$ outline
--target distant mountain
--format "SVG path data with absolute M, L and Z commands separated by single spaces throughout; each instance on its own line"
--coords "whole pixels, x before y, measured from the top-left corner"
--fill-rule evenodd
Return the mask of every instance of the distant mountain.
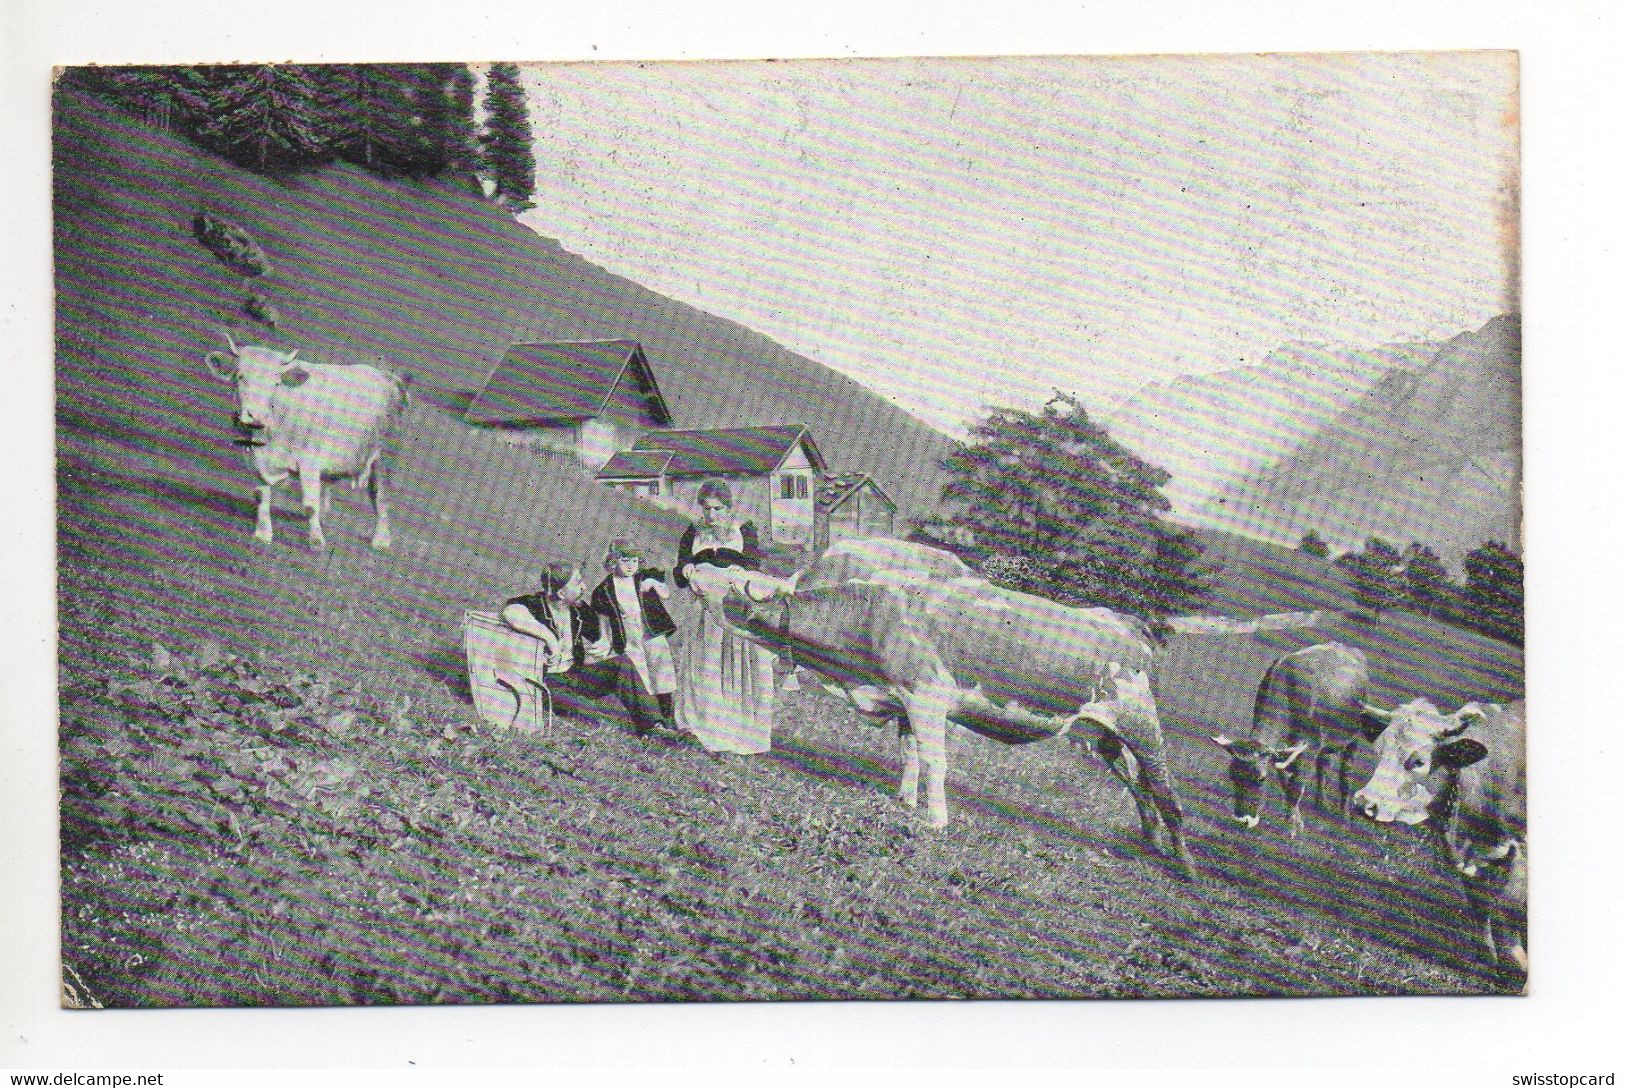
M 1359 352 L 1307 344 L 1290 344 L 1277 349 L 1259 364 L 1150 385 L 1102 416 L 1115 439 L 1173 475 L 1165 491 L 1182 519 L 1202 521 L 1206 505 L 1244 480 L 1275 466 L 1393 373 L 1408 374 L 1422 369 L 1437 349 L 1437 344 L 1397 344 Z
M 1196 510 L 1198 520 L 1286 543 L 1314 528 L 1337 549 L 1356 547 L 1373 534 L 1400 544 L 1421 540 L 1452 562 L 1490 539 L 1521 545 L 1521 331 L 1518 317 L 1505 314 L 1442 345 L 1420 371 L 1395 370 L 1295 449 L 1225 488 Z

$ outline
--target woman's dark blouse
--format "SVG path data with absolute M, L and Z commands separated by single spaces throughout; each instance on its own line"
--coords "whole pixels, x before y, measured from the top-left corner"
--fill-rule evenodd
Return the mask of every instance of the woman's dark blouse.
M 695 551 L 695 544 L 699 531 L 698 525 L 690 525 L 681 539 L 673 579 L 680 588 L 687 588 L 689 583 L 682 570 L 689 564 L 707 564 L 719 567 L 738 567 L 751 570 L 760 570 L 760 550 L 759 537 L 753 522 L 746 521 L 738 528 L 744 547 L 742 552 L 727 548 L 705 548 Z

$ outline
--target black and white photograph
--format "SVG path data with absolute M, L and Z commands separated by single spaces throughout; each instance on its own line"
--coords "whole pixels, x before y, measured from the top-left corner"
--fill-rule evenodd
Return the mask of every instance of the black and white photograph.
M 1607 689 L 1618 624 L 1609 253 L 1617 237 L 1604 102 L 1609 13 L 1597 5 L 1349 5 L 1017 2 L 1006 11 L 896 0 L 757 13 L 728 3 L 343 7 L 228 8 L 167 0 L 145 13 L 23 0 L 0 17 L 14 154 L 7 159 L 7 548 L 0 779 L 0 1070 L 148 1075 L 141 1083 L 268 1083 L 277 1070 L 354 1074 L 353 1083 L 464 1083 L 457 1071 L 734 1069 L 769 1078 L 830 1068 L 1083 1070 L 1118 1079 L 1365 1083 L 1355 1069 L 1438 1084 L 1605 1083 L 1619 1052 L 1605 1009 L 1621 968 L 1610 847 L 1617 750 Z
M 53 104 L 63 1002 L 94 1007 L 1268 996 L 1520 993 L 1528 972 L 1521 529 L 1518 62 L 1514 52 L 1003 58 L 633 64 L 273 64 L 65 67 Z

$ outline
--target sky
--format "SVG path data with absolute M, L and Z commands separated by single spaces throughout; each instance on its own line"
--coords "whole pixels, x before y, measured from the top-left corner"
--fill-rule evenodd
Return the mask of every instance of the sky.
M 1517 72 L 1512 54 L 1482 52 L 1218 57 L 1046 58 L 532 65 L 524 73 L 537 139 L 538 187 L 526 223 L 594 262 L 662 293 L 742 323 L 861 381 L 950 434 L 990 403 L 1035 408 L 1059 389 L 1101 412 L 1148 382 L 1254 363 L 1288 340 L 1365 347 L 1389 342 L 1444 339 L 1516 308 Z

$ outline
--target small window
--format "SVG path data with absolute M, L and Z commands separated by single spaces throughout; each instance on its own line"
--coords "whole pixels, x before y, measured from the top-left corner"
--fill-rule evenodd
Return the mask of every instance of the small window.
M 807 498 L 809 493 L 808 478 L 805 476 L 797 476 L 795 479 L 795 497 L 803 499 Z
M 795 497 L 795 478 L 789 475 L 785 475 L 781 477 L 781 498 L 786 499 L 791 499 Z

